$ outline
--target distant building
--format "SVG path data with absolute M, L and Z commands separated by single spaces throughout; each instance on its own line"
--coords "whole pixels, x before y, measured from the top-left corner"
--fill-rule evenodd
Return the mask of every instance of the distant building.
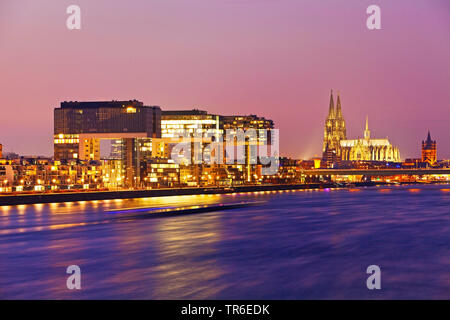
M 336 149 L 332 149 L 328 147 L 328 144 L 323 152 L 321 164 L 320 166 L 326 168 L 330 168 L 334 166 L 334 164 L 336 164 L 340 162 L 341 158 L 339 157 L 338 157 Z M 316 166 L 315 164 L 314 167 Z
M 0 188 L 2 187 L 6 187 L 7 185 L 12 183 L 14 180 L 14 172 L 11 165 L 5 164 L 0 164 Z
M 421 159 L 415 158 L 406 158 L 402 163 L 402 167 L 405 168 L 422 168 L 427 167 L 424 165 L 426 164 L 422 162 Z
M 20 158 L 20 155 L 16 153 L 12 152 L 8 152 L 3 155 L 5 159 L 12 160 Z
M 425 162 L 432 166 L 436 165 L 437 161 L 437 154 L 436 141 L 431 139 L 431 136 L 429 130 L 428 132 L 427 141 L 422 141 L 422 162 Z
M 3 157 L 2 152 L 2 147 L 3 147 L 1 143 L 0 144 L 0 159 Z

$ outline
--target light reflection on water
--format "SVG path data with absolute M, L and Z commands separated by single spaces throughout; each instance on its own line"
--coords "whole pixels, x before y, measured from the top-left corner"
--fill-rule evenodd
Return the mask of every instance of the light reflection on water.
M 92 201 L 0 207 L 0 298 L 68 299 L 73 298 L 230 299 L 383 298 L 450 298 L 450 195 L 448 185 L 438 186 L 416 186 L 292 191 L 282 192 L 260 192 L 241 194 L 180 196 L 126 200 Z M 248 201 L 267 200 L 264 205 L 233 210 L 148 220 L 144 219 L 111 220 L 111 210 L 144 207 L 158 208 Z M 365 286 L 367 265 L 379 264 L 382 271 L 382 290 L 377 292 L 367 290 Z M 65 268 L 72 264 L 80 265 L 82 272 L 82 291 L 67 291 Z

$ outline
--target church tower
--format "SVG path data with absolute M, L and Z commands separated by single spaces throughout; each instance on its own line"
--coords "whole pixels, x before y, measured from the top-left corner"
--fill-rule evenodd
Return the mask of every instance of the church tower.
M 340 140 L 345 140 L 346 138 L 346 126 L 344 118 L 343 118 L 341 106 L 340 95 L 338 91 L 337 103 L 336 118 L 336 123 L 337 129 L 336 127 L 337 135 L 340 143 Z
M 434 165 L 436 164 L 437 160 L 437 154 L 436 141 L 431 139 L 430 131 L 428 131 L 427 141 L 422 141 L 422 162 L 426 162 L 433 166 Z
M 364 133 L 364 137 L 366 140 L 370 140 L 370 132 L 368 122 L 368 116 L 366 116 L 366 123 Z
M 335 112 L 333 93 L 331 89 L 331 91 L 329 105 L 329 110 L 328 115 L 325 122 L 324 134 L 323 147 L 323 152 L 324 152 L 328 149 L 332 149 L 333 147 L 333 142 L 332 140 L 334 132 Z
M 323 152 L 330 153 L 334 153 L 337 159 L 340 159 L 341 154 L 340 141 L 346 139 L 346 128 L 345 121 L 343 117 L 342 112 L 340 97 L 339 92 L 337 98 L 336 109 L 334 103 L 333 92 L 331 91 L 329 106 L 329 110 L 328 115 L 325 122 L 324 134 L 323 147 Z

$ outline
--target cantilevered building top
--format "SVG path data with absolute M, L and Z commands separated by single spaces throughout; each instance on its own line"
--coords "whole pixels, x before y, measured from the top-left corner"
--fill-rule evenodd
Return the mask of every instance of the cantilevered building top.
M 192 110 L 166 110 L 162 111 L 162 116 L 182 116 L 187 115 L 185 116 L 194 115 L 206 115 L 208 114 L 207 111 L 195 109 L 190 109 Z
M 54 135 L 67 134 L 88 134 L 111 133 L 144 133 L 149 137 L 160 137 L 161 108 L 157 106 L 145 106 L 144 103 L 136 100 L 113 101 L 80 101 L 61 102 L 60 108 L 54 108 Z
M 65 101 L 60 104 L 61 108 L 73 108 L 77 109 L 92 108 L 121 108 L 129 106 L 138 107 L 144 107 L 144 103 L 137 100 L 120 101 L 114 100 L 109 101 L 85 101 L 81 102 L 77 101 Z

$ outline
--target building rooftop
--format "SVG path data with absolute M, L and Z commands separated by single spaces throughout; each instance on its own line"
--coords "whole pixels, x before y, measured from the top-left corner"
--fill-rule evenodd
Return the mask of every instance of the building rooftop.
M 144 106 L 143 102 L 137 100 L 119 101 L 114 100 L 110 101 L 85 101 L 81 102 L 77 101 L 65 101 L 60 104 L 61 108 L 121 108 L 127 106 L 140 107 Z
M 183 115 L 206 115 L 208 114 L 207 111 L 195 109 L 190 109 L 192 110 L 168 110 L 162 111 L 162 116 L 166 116 Z

